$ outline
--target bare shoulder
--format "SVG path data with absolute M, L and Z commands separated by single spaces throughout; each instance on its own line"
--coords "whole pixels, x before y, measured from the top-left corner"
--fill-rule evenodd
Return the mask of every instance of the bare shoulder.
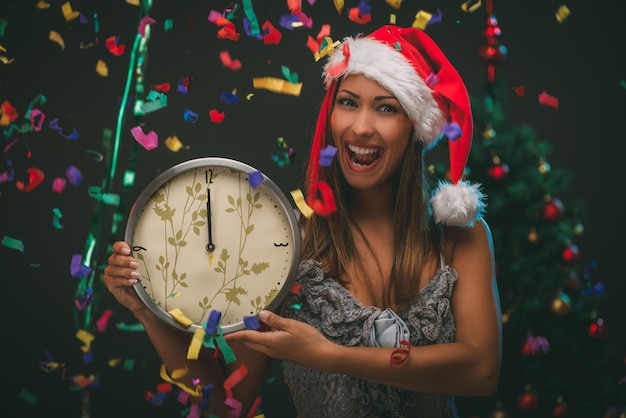
M 481 254 L 488 255 L 493 252 L 491 233 L 488 225 L 484 219 L 480 218 L 474 222 L 472 226 L 464 227 L 446 227 L 444 231 L 446 257 L 448 261 L 453 263 Z

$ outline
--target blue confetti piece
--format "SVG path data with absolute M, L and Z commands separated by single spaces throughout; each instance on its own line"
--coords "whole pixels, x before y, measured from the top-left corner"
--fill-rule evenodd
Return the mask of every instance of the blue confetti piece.
M 264 180 L 263 175 L 260 171 L 256 171 L 249 174 L 248 180 L 252 188 L 255 189 L 259 187 L 259 186 L 263 181 Z
M 246 329 L 256 330 L 260 328 L 260 325 L 256 316 L 247 316 L 245 317 L 244 318 L 244 323 L 246 327 Z

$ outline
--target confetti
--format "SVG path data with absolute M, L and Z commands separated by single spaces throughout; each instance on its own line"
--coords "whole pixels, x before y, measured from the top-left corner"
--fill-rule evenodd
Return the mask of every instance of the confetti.
M 432 17 L 432 14 L 422 10 L 421 10 L 419 11 L 418 11 L 412 24 L 412 27 L 424 30 L 426 29 Z
M 25 248 L 25 247 L 22 241 L 5 235 L 2 239 L 1 243 L 5 246 L 23 253 Z
M 314 211 L 307 205 L 303 193 L 299 188 L 290 192 L 294 201 L 294 202 L 302 214 L 305 218 L 309 218 L 313 215 Z
M 215 109 L 210 109 L 208 113 L 209 115 L 210 120 L 214 123 L 221 123 L 223 122 L 225 118 L 225 114 L 222 112 L 220 112 Z
M 9 124 L 15 121 L 19 116 L 18 112 L 12 104 L 6 99 L 0 106 L 0 126 L 9 126 Z
M 190 319 L 185 316 L 180 309 L 176 308 L 167 312 L 178 322 L 184 326 L 188 327 L 192 325 L 193 323 Z
M 237 59 L 235 60 L 232 59 L 229 52 L 227 51 L 222 51 L 219 55 L 221 61 L 224 66 L 234 71 L 236 71 L 242 68 L 242 66 L 241 61 Z
M 63 128 L 61 128 L 58 124 L 58 118 L 55 118 L 49 122 L 48 127 L 58 132 L 61 137 L 72 140 L 75 140 L 79 138 L 79 134 L 75 127 L 73 128 L 71 133 L 69 134 L 64 134 L 63 132 Z
M 124 52 L 125 48 L 125 45 L 118 45 L 119 40 L 119 36 L 111 36 L 105 40 L 105 45 L 111 54 L 115 56 L 122 56 Z
M 176 135 L 167 138 L 164 142 L 165 146 L 173 152 L 177 152 L 181 150 L 182 148 L 189 149 L 189 146 L 184 146 L 180 140 Z
M 312 198 L 312 202 L 309 202 L 310 206 L 317 215 L 324 216 L 328 216 L 337 210 L 336 204 L 333 192 L 329 185 L 325 181 L 320 181 L 313 185 L 313 189 L 319 191 L 321 197 L 320 199 Z
M 544 105 L 558 109 L 559 104 L 559 100 L 555 97 L 550 95 L 544 91 L 540 94 L 538 99 L 540 104 Z
M 104 77 L 108 77 L 108 67 L 106 63 L 102 60 L 98 60 L 96 66 L 96 73 L 101 76 Z
M 392 352 L 390 360 L 392 364 L 398 365 L 403 363 L 407 360 L 410 353 L 411 348 L 411 344 L 409 342 L 402 340 L 404 341 L 400 341 L 400 348 L 396 349 Z
M 282 33 L 276 28 L 267 20 L 263 25 L 262 30 L 263 28 L 263 44 L 268 45 L 272 44 L 277 45 L 281 43 L 282 37 Z
M 461 128 L 460 127 L 457 122 L 453 122 L 451 123 L 447 123 L 444 125 L 443 132 L 448 138 L 449 140 L 453 141 L 457 139 L 461 136 L 462 132 Z
M 141 144 L 145 149 L 149 151 L 156 148 L 158 145 L 158 135 L 153 131 L 151 131 L 147 134 L 145 134 L 140 126 L 137 126 L 131 129 L 131 133 L 137 142 Z
M 284 94 L 289 95 L 299 96 L 302 88 L 302 83 L 298 83 L 294 84 L 290 83 L 285 80 L 280 79 L 272 77 L 263 77 L 259 78 L 253 78 L 253 84 L 254 88 L 259 89 L 264 89 L 272 92 Z
M 86 277 L 90 274 L 92 269 L 82 263 L 82 254 L 74 254 L 71 260 L 70 269 L 71 277 L 81 279 Z
M 244 322 L 246 329 L 255 330 L 259 330 L 260 326 L 259 322 L 256 316 L 245 316 L 244 318 Z
M 79 16 L 79 12 L 73 10 L 71 5 L 69 1 L 63 4 L 62 4 L 61 8 L 66 21 L 70 21 L 75 19 Z
M 64 226 L 60 224 L 60 220 L 63 216 L 61 212 L 58 208 L 53 208 L 53 225 L 55 229 L 62 229 L 63 227 Z
M 570 15 L 571 13 L 569 9 L 566 5 L 562 5 L 556 10 L 558 11 L 554 14 L 558 22 L 562 24 Z
M 82 184 L 84 180 L 83 176 L 81 172 L 76 166 L 70 165 L 66 170 L 66 176 L 71 185 L 76 186 L 78 186 Z
M 1 62 L 6 65 L 6 64 L 10 64 L 14 61 L 14 57 L 10 59 L 3 55 L 0 55 L 0 62 Z M 0 52 L 5 53 L 6 51 L 6 49 L 2 46 L 0 44 Z
M 30 167 L 27 169 L 28 179 L 27 183 L 20 181 L 16 181 L 16 186 L 18 190 L 25 192 L 29 192 L 33 190 L 40 185 L 43 181 L 45 177 L 44 173 L 39 169 L 35 167 Z
M 53 30 L 51 30 L 49 34 L 49 40 L 54 42 L 61 46 L 61 50 L 64 50 L 65 46 L 64 42 L 60 34 L 57 32 Z
M 197 360 L 199 355 L 200 349 L 202 348 L 205 335 L 205 330 L 197 327 L 194 332 L 190 343 L 188 349 L 186 358 L 190 360 Z
M 248 179 L 249 182 L 252 188 L 255 189 L 259 187 L 262 182 L 263 182 L 264 178 L 263 174 L 259 171 L 258 170 L 249 174 Z
M 468 0 L 461 4 L 461 8 L 464 12 L 471 13 L 472 13 L 480 8 L 482 4 L 481 0 L 473 1 L 475 0 Z
M 52 190 L 55 192 L 60 194 L 65 188 L 67 183 L 67 179 L 60 177 L 58 177 L 53 180 L 52 185 Z
M 143 38 L 145 38 L 146 32 L 146 26 L 148 26 L 156 23 L 156 20 L 148 16 L 144 16 L 140 21 L 138 27 L 138 31 L 139 35 Z
M 327 167 L 331 166 L 333 160 L 337 152 L 337 148 L 333 146 L 329 145 L 327 145 L 324 149 L 320 150 L 320 154 L 319 165 Z

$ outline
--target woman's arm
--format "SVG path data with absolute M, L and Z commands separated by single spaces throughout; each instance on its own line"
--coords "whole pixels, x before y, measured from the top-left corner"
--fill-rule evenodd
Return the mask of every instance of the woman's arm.
M 175 380 L 192 390 L 198 385 L 205 386 L 213 383 L 213 388 L 210 406 L 210 413 L 223 417 L 230 408 L 223 404 L 226 395 L 223 384 L 226 377 L 244 363 L 248 371 L 248 376 L 233 388 L 233 397 L 242 404 L 243 417 L 253 404 L 268 367 L 269 358 L 240 345 L 232 344 L 231 348 L 237 360 L 229 365 L 224 365 L 214 357 L 214 352 L 206 349 L 201 349 L 197 360 L 186 359 L 192 334 L 174 328 L 162 321 L 143 304 L 132 287 L 137 281 L 135 272 L 138 265 L 136 260 L 130 256 L 130 249 L 125 242 L 116 242 L 113 246 L 114 251 L 109 258 L 109 263 L 105 270 L 105 286 L 113 294 L 117 301 L 131 311 L 139 322 L 143 325 L 150 340 L 166 369 L 169 376 L 176 370 L 188 370 L 185 375 Z M 194 402 L 198 402 L 200 398 L 191 397 Z
M 489 230 L 484 222 L 477 222 L 475 226 L 454 231 L 447 239 L 454 243 L 448 249 L 448 256 L 459 274 L 451 300 L 456 326 L 456 338 L 454 342 L 427 346 L 412 347 L 409 356 L 403 363 L 396 365 L 390 361 L 394 348 L 346 347 L 335 344 L 323 337 L 314 327 L 270 313 L 263 321 L 278 331 L 262 333 L 251 331 L 237 332 L 228 337 L 228 341 L 237 341 L 268 355 L 331 373 L 340 373 L 419 392 L 435 393 L 459 396 L 491 395 L 496 389 L 500 367 L 501 335 L 499 301 L 495 280 L 493 250 Z

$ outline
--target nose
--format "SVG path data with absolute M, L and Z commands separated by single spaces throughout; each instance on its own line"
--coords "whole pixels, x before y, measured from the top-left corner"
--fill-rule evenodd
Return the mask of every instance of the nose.
M 362 107 L 355 113 L 351 125 L 351 129 L 353 133 L 357 136 L 366 137 L 371 136 L 375 130 L 373 120 L 374 122 L 374 116 L 366 109 Z

